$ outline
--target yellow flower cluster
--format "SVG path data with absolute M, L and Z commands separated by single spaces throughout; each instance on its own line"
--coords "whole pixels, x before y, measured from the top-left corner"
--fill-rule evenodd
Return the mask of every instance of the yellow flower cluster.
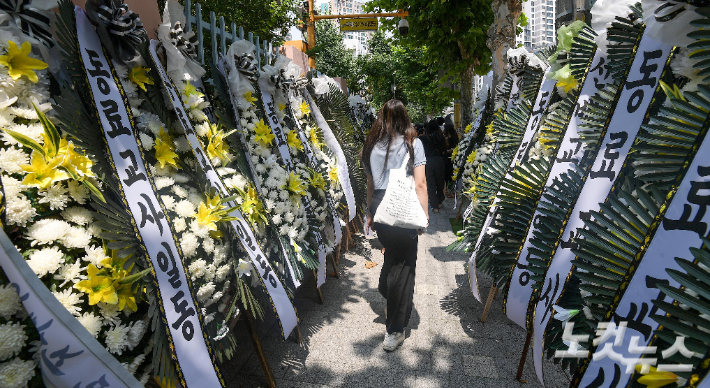
M 101 263 L 103 268 L 99 269 L 93 264 L 89 264 L 87 271 L 87 279 L 79 282 L 74 286 L 77 290 L 86 293 L 89 297 L 89 304 L 94 305 L 100 302 L 111 304 L 118 304 L 119 310 L 123 310 L 126 307 L 137 312 L 136 295 L 133 284 L 151 270 L 148 269 L 131 275 L 135 264 L 132 264 L 128 269 L 124 269 L 126 259 L 119 259 L 114 256 L 105 258 Z

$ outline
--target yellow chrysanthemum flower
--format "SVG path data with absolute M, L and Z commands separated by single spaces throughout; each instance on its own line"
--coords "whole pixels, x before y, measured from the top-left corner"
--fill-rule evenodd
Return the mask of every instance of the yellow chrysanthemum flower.
M 299 196 L 306 195 L 306 191 L 305 191 L 303 182 L 300 177 L 299 177 L 293 172 L 289 172 L 286 184 L 282 188 L 287 190 L 292 193 Z
M 477 155 L 477 151 L 473 150 L 469 155 L 467 159 L 467 163 L 469 164 L 473 164 L 475 160 Z
M 209 142 L 207 148 L 207 152 L 210 159 L 218 158 L 224 163 L 228 162 L 229 158 L 228 154 L 229 150 L 229 146 L 224 140 L 226 134 L 222 131 L 218 125 L 209 124 Z
M 297 133 L 295 133 L 297 132 L 292 130 L 287 136 L 287 142 L 288 146 L 296 149 L 300 151 L 304 149 L 303 145 Z
M 247 92 L 244 95 L 245 100 L 249 102 L 252 106 L 257 100 L 257 98 L 254 98 L 251 91 Z
M 32 49 L 30 42 L 26 41 L 19 47 L 17 45 L 14 41 L 9 41 L 7 52 L 5 55 L 0 56 L 0 65 L 5 65 L 8 69 L 8 74 L 15 80 L 19 79 L 23 74 L 33 83 L 38 83 L 38 77 L 34 70 L 42 70 L 47 68 L 48 64 L 38 59 L 28 57 Z
M 151 70 L 145 67 L 133 67 L 129 73 L 129 79 L 137 85 L 144 91 L 146 91 L 145 84 L 154 85 L 153 79 L 146 74 Z
M 311 187 L 316 188 L 323 190 L 327 189 L 326 188 L 326 182 L 321 174 L 316 171 L 312 171 L 311 173 L 311 177 L 309 181 Z
M 468 124 L 465 128 L 464 133 L 466 133 L 466 134 L 470 132 L 472 128 L 473 124 L 474 123 L 472 123 Z
M 666 371 L 659 371 L 654 367 L 648 367 L 650 368 L 648 373 L 638 379 L 638 383 L 645 385 L 649 388 L 659 388 L 672 383 L 676 382 L 678 380 L 678 376 L 672 372 Z M 641 373 L 643 365 L 637 365 L 635 369 L 637 372 Z
M 459 150 L 459 149 L 458 145 L 452 152 L 451 159 L 454 160 L 458 154 Z
M 74 286 L 77 290 L 86 293 L 89 297 L 89 304 L 92 305 L 102 302 L 109 304 L 117 304 L 119 300 L 115 289 L 113 286 L 113 278 L 99 274 L 99 269 L 93 264 L 89 264 L 87 271 L 87 279 L 79 282 Z
M 260 119 L 260 120 L 255 126 L 255 135 L 256 133 L 255 140 L 256 142 L 260 142 L 266 146 L 270 146 L 275 137 L 272 133 L 270 127 L 264 123 L 264 119 Z
M 169 134 L 167 133 L 161 128 L 158 136 L 155 141 L 153 148 L 155 151 L 155 156 L 156 160 L 160 163 L 162 169 L 166 164 L 178 168 L 177 161 L 178 155 L 174 152 L 174 148 L 173 141 Z
M 306 101 L 304 101 L 300 104 L 299 108 L 301 112 L 303 115 L 307 115 L 311 113 L 311 111 L 310 107 Z

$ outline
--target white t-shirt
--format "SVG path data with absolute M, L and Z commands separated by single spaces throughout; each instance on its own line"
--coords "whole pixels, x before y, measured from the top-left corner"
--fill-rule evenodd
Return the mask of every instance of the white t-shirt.
M 402 136 L 394 137 L 390 146 L 390 152 L 387 161 L 387 166 L 383 169 L 387 150 L 385 142 L 381 142 L 375 145 L 371 153 L 369 160 L 369 165 L 365 164 L 365 173 L 372 176 L 375 190 L 386 189 L 389 179 L 389 170 L 395 168 L 400 168 L 405 159 L 408 155 L 408 150 L 406 145 Z M 419 139 L 415 139 L 413 144 L 414 158 L 414 168 L 426 164 L 426 159 L 423 145 Z

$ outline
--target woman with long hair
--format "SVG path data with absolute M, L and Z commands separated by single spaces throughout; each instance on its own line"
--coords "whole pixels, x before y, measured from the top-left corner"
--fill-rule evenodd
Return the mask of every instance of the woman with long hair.
M 404 330 L 407 326 L 412 312 L 418 242 L 418 236 L 424 231 L 396 227 L 373 222 L 374 215 L 385 194 L 389 179 L 389 170 L 400 168 L 408 157 L 407 170 L 408 174 L 413 174 L 418 199 L 428 219 L 427 198 L 427 188 L 425 170 L 426 159 L 423 146 L 411 122 L 405 106 L 401 101 L 392 99 L 384 105 L 365 141 L 362 154 L 362 161 L 367 177 L 367 193 L 368 219 L 365 230 L 374 229 L 385 249 L 383 266 L 380 275 L 378 289 L 387 301 L 386 314 L 386 330 L 383 347 L 387 351 L 394 351 L 405 339 Z

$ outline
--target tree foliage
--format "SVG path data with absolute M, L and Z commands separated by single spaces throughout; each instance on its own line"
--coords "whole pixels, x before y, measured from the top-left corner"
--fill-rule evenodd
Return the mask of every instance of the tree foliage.
M 360 70 L 362 66 L 354 55 L 353 50 L 347 49 L 344 44 L 344 40 L 343 36 L 332 21 L 328 20 L 321 20 L 316 23 L 316 46 L 312 49 L 307 51 L 308 56 L 315 56 L 316 60 L 316 69 L 320 72 L 331 77 L 341 77 L 346 80 L 350 93 L 357 93 L 361 90 L 362 78 Z
M 224 0 L 199 0 L 203 10 L 213 11 L 219 16 L 224 16 L 226 24 L 234 23 L 238 26 L 243 27 L 245 32 L 252 32 L 257 35 L 263 40 L 267 40 L 276 45 L 283 43 L 285 37 L 288 33 L 291 26 L 296 25 L 297 19 L 295 9 L 300 0 L 248 0 L 244 1 Z
M 369 54 L 362 59 L 362 70 L 366 77 L 365 83 L 367 92 L 372 96 L 372 104 L 375 109 L 379 109 L 387 101 L 393 97 L 392 84 L 396 85 L 395 97 L 403 101 L 406 105 L 412 118 L 416 122 L 421 122 L 425 120 L 427 114 L 437 115 L 452 102 L 455 93 L 441 86 L 438 81 L 438 73 L 435 67 L 427 64 L 425 60 L 427 53 L 427 48 L 416 48 L 396 44 L 386 38 L 384 32 L 377 32 L 369 42 Z

